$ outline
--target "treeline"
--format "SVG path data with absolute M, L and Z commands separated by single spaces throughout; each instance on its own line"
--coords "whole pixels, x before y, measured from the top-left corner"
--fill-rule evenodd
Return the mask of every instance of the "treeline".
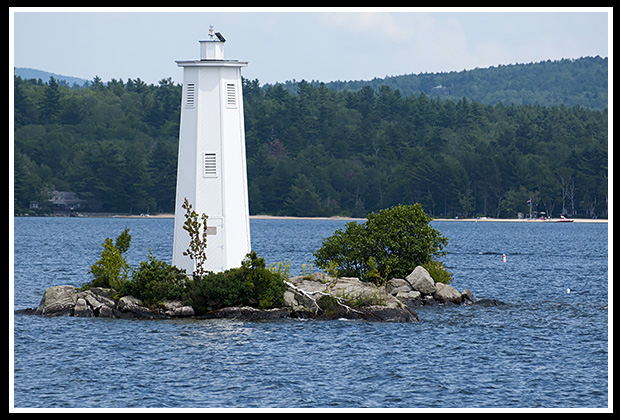
M 605 216 L 607 209 L 607 111 L 590 110 L 580 107 L 563 107 L 485 105 L 462 98 L 458 101 L 431 99 L 424 94 L 406 97 L 388 87 L 380 87 L 378 93 L 368 86 L 354 92 L 336 92 L 323 85 L 316 87 L 301 81 L 296 94 L 291 94 L 280 85 L 272 86 L 264 93 L 255 81 L 244 84 L 251 210 L 255 213 L 283 214 L 300 216 L 337 215 L 364 216 L 369 212 L 400 204 L 421 203 L 425 211 L 434 216 L 471 216 L 516 217 L 518 212 L 528 213 L 530 199 L 534 210 L 550 216 L 568 215 Z
M 557 217 L 561 214 L 607 217 L 607 110 L 593 110 L 580 107 L 521 105 L 486 105 L 466 99 L 444 100 L 423 94 L 406 96 L 388 86 L 341 92 L 301 81 L 293 94 L 280 85 L 261 87 L 258 81 L 243 80 L 250 214 L 309 216 L 364 216 L 369 212 L 400 204 L 421 203 L 425 211 L 432 216 L 472 216 L 515 217 L 518 212 L 529 213 L 528 199 L 533 210 Z M 89 201 L 91 210 L 130 213 L 174 211 L 176 164 L 181 95 L 181 87 L 167 78 L 152 86 L 137 80 L 102 82 L 96 77 L 88 88 L 72 89 L 60 86 L 52 79 L 47 83 L 15 79 L 15 212 L 28 212 L 29 202 L 38 201 L 43 212 L 51 189 L 73 191 Z
M 88 88 L 74 89 L 60 85 L 51 77 L 49 83 L 15 77 L 14 90 L 15 154 L 14 159 L 14 205 L 17 213 L 26 211 L 32 202 L 38 202 L 40 212 L 50 212 L 51 190 L 73 191 L 89 201 L 89 210 L 96 211 L 130 213 L 174 211 L 181 88 L 169 78 L 149 86 L 139 79 L 123 81 L 113 80 L 105 84 L 96 76 Z
M 598 56 L 575 59 L 549 60 L 541 62 L 505 65 L 467 70 L 438 73 L 426 73 L 391 76 L 364 81 L 336 81 L 325 83 L 329 89 L 355 91 L 369 85 L 376 91 L 382 86 L 387 86 L 394 90 L 399 90 L 403 96 L 418 95 L 422 93 L 456 101 L 464 97 L 485 104 L 523 105 L 527 104 L 551 107 L 557 105 L 572 106 L 576 105 L 594 109 L 603 109 L 607 107 L 608 99 L 608 59 Z M 297 90 L 297 81 L 288 81 L 281 84 L 294 94 Z M 311 85 L 319 87 L 320 81 L 312 81 Z

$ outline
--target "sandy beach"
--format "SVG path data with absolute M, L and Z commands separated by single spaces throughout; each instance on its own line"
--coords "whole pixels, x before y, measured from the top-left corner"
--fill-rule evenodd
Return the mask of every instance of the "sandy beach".
M 450 219 L 436 218 L 435 221 L 446 221 L 469 222 L 512 222 L 535 223 L 547 223 L 562 222 L 566 223 L 570 220 L 576 223 L 608 223 L 608 219 L 581 219 L 577 218 L 573 219 L 567 219 L 554 218 L 545 220 L 535 219 L 512 219 L 490 218 L 484 218 L 476 219 L 478 218 L 458 219 Z
M 543 223 L 566 222 L 566 220 L 555 218 L 545 220 L 535 219 L 519 219 L 515 218 L 511 219 L 491 218 L 435 218 L 434 221 L 461 222 L 507 222 L 530 223 Z M 305 217 L 283 216 L 261 215 L 250 215 L 250 219 L 275 220 L 332 220 L 355 221 L 362 221 L 366 218 L 356 218 L 339 216 L 325 217 Z M 145 216 L 143 215 L 115 215 L 107 217 L 132 218 L 174 218 L 174 214 L 170 213 L 164 213 Z M 576 223 L 608 223 L 608 219 L 584 219 L 576 218 L 567 220 L 572 220 Z M 83 216 L 89 217 L 89 214 L 83 214 Z M 106 216 L 97 216 L 101 218 Z

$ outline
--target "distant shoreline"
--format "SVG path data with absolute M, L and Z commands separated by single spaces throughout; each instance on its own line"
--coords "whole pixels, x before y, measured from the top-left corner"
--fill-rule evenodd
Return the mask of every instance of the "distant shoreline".
M 563 222 L 562 219 L 554 218 L 546 220 L 534 219 L 517 219 L 485 218 L 477 219 L 473 218 L 459 219 L 453 219 L 437 218 L 432 221 L 454 221 L 461 222 L 459 221 L 471 222 L 516 222 L 539 223 L 546 223 Z M 571 220 L 576 223 L 608 223 L 608 219 L 582 219 L 576 218 Z M 568 221 L 564 221 L 565 223 Z
M 561 222 L 563 219 L 555 218 L 547 220 L 533 219 L 523 219 L 511 218 L 507 219 L 497 218 L 464 218 L 460 219 L 452 218 L 434 218 L 433 221 L 448 222 L 508 222 L 531 223 L 548 223 Z M 285 216 L 259 215 L 249 215 L 250 219 L 259 220 L 330 220 L 353 221 L 362 221 L 366 218 L 359 218 L 339 216 L 323 217 L 307 217 Z M 77 217 L 95 217 L 118 218 L 162 219 L 174 219 L 174 213 L 165 213 L 149 215 L 129 215 L 105 213 L 81 213 Z M 608 219 L 587 219 L 575 218 L 571 219 L 576 223 L 608 223 Z M 65 217 L 63 216 L 50 216 L 53 217 Z

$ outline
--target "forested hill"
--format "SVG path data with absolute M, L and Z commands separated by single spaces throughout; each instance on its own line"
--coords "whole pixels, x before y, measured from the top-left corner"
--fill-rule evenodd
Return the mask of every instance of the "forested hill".
M 449 100 L 430 97 L 424 93 L 406 96 L 387 86 L 344 92 L 299 81 L 294 94 L 280 85 L 261 87 L 259 81 L 244 80 L 245 129 L 251 214 L 311 216 L 359 216 L 400 203 L 421 203 L 425 211 L 434 216 L 472 216 L 513 217 L 530 209 L 552 216 L 567 215 L 607 217 L 608 112 L 579 106 L 489 105 L 467 99 Z M 60 85 L 52 78 L 46 83 L 15 78 L 14 201 L 16 213 L 50 211 L 50 190 L 73 191 L 88 202 L 91 210 L 123 213 L 172 212 L 174 208 L 181 87 L 168 78 L 152 86 L 139 80 L 114 80 L 104 83 L 96 77 L 88 88 L 73 89 Z M 40 209 L 28 209 L 36 201 Z
M 337 81 L 325 83 L 326 87 L 340 91 L 345 90 L 356 91 L 367 85 L 378 91 L 380 86 L 387 86 L 394 90 L 399 90 L 402 96 L 425 94 L 432 97 L 437 96 L 447 99 L 458 100 L 464 97 L 485 104 L 528 104 L 546 106 L 562 105 L 571 106 L 577 105 L 588 108 L 603 109 L 607 107 L 608 99 L 608 59 L 599 56 L 574 59 L 566 59 L 525 64 L 500 65 L 495 67 L 440 73 L 426 73 L 391 76 L 364 81 Z M 284 87 L 294 93 L 297 89 L 297 81 L 282 82 Z M 312 80 L 311 85 L 319 86 L 320 82 Z

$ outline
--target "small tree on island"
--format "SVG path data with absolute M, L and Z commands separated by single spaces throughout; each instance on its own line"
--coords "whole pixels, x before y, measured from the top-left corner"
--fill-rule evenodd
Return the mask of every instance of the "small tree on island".
M 204 212 L 201 216 L 193 209 L 187 198 L 185 198 L 182 208 L 186 210 L 185 216 L 186 220 L 182 228 L 189 233 L 190 241 L 188 249 L 182 255 L 187 256 L 195 262 L 194 276 L 203 276 L 207 271 L 204 267 L 207 257 L 207 222 L 208 216 Z
M 124 256 L 130 246 L 131 238 L 128 227 L 126 227 L 114 242 L 111 238 L 106 238 L 103 244 L 103 248 L 100 259 L 91 266 L 89 272 L 94 277 L 91 281 L 82 286 L 83 290 L 92 287 L 97 287 L 112 288 L 119 291 L 128 281 L 131 269 Z
M 391 278 L 404 278 L 419 265 L 431 268 L 437 272 L 436 281 L 449 282 L 452 278 L 440 262 L 434 260 L 434 257 L 445 255 L 442 250 L 449 241 L 430 225 L 432 218 L 426 215 L 420 204 L 401 205 L 368 214 L 366 223 L 349 222 L 344 231 L 340 228 L 331 236 L 323 240 L 322 245 L 314 254 L 316 265 L 329 272 L 342 276 L 352 276 L 379 284 Z M 437 273 L 438 265 L 441 269 Z

